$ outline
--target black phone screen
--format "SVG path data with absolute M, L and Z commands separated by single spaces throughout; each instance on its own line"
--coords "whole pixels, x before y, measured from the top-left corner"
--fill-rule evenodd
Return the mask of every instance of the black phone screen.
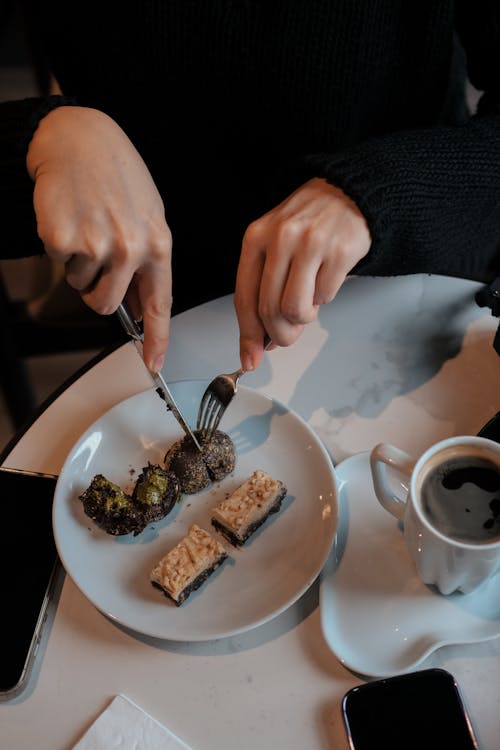
M 423 750 L 442 750 L 447 747 L 456 750 L 478 750 L 468 716 L 453 676 L 444 669 L 429 669 L 371 682 L 351 690 L 345 695 L 342 706 L 345 725 L 353 750 L 372 750 L 379 747 L 385 750 Z
M 26 675 L 27 661 L 36 646 L 33 642 L 46 599 L 48 589 L 54 578 L 55 568 L 58 558 L 52 531 L 52 503 L 57 478 L 34 473 L 28 473 L 0 468 L 0 499 L 2 534 L 0 546 L 0 568 L 2 572 L 2 614 L 0 630 L 0 691 L 4 696 L 20 687 Z

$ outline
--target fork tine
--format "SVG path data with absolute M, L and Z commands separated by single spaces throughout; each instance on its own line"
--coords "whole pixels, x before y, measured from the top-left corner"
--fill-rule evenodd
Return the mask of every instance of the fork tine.
M 211 391 L 209 386 L 204 394 L 199 408 L 197 422 L 197 429 L 205 431 L 209 422 L 211 414 L 217 403 L 217 399 Z
M 220 423 L 222 417 L 225 411 L 225 407 L 222 403 L 218 402 L 212 410 L 208 422 L 205 434 L 208 440 L 212 439 L 212 438 Z
M 197 429 L 206 430 L 211 418 L 213 412 L 221 403 L 219 398 L 212 390 L 213 383 L 211 383 L 205 392 L 200 405 L 198 414 L 197 425 Z
M 204 434 L 205 438 L 210 439 L 212 438 L 216 428 L 218 425 L 224 409 L 223 405 L 217 398 L 213 396 L 205 412 L 203 423 L 201 428 Z
M 209 408 L 213 397 L 208 387 L 201 400 L 198 412 L 197 419 L 197 430 L 203 430 L 205 426 L 206 422 L 206 418 L 207 412 Z
M 234 372 L 226 374 L 221 374 L 209 383 L 202 397 L 199 408 L 197 418 L 197 428 L 203 435 L 205 439 L 211 439 L 216 431 L 225 412 L 236 393 L 239 379 L 245 371 L 241 368 Z M 264 347 L 266 350 L 272 342 L 270 338 L 266 335 L 264 342 Z

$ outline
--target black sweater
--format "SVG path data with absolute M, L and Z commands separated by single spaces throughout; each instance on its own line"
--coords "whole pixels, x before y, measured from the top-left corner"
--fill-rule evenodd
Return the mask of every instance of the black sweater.
M 173 234 L 174 298 L 177 310 L 232 291 L 243 232 L 248 223 L 284 199 L 292 190 L 314 175 L 326 177 L 355 200 L 368 221 L 373 241 L 369 255 L 353 270 L 358 274 L 391 275 L 424 272 L 453 275 L 485 281 L 500 274 L 500 3 L 496 0 L 419 0 L 138 0 L 70 3 L 45 0 L 29 4 L 52 70 L 64 93 L 83 105 L 104 110 L 120 124 L 143 156 L 163 196 L 167 219 Z M 32 205 L 32 185 L 24 167 L 32 113 L 44 102 L 32 99 L 0 105 L 0 212 L 4 258 L 40 253 Z M 473 117 L 466 112 L 464 94 L 465 58 L 470 80 L 484 94 Z

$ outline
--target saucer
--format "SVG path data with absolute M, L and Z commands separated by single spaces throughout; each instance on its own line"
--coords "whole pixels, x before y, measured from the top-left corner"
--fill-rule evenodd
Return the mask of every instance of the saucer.
M 409 671 L 438 648 L 445 645 L 485 641 L 500 636 L 500 573 L 476 591 L 466 595 L 460 593 L 444 596 L 421 582 L 406 548 L 400 523 L 380 506 L 373 490 L 368 453 L 364 452 L 346 459 L 335 468 L 340 487 L 339 522 L 333 546 L 321 576 L 320 595 L 321 620 L 324 637 L 337 658 L 348 668 L 361 674 L 374 677 L 385 677 Z

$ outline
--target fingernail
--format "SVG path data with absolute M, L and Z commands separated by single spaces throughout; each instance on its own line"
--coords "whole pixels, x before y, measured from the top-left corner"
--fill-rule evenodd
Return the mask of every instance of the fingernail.
M 160 355 L 154 360 L 153 371 L 157 373 L 160 372 L 164 363 L 165 356 L 164 355 Z
M 241 359 L 242 367 L 246 372 L 251 371 L 255 368 L 254 367 L 253 361 L 251 357 L 248 353 L 243 353 Z

